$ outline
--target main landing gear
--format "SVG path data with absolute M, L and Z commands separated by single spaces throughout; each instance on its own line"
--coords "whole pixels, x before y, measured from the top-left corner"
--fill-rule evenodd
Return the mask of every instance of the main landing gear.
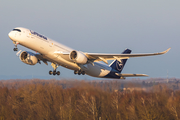
M 49 74 L 49 75 L 53 75 L 51 74 L 55 75 L 58 74 L 56 75 L 60 75 L 60 71 L 55 72 L 57 71 L 55 70 L 51 71 L 50 69 Z
M 75 74 L 82 75 L 80 74 L 85 75 L 85 71 L 79 70 L 80 71 L 75 70 L 74 73 Z
M 20 43 L 17 42 L 12 42 L 15 44 L 15 48 L 12 50 L 17 51 L 18 51 L 17 45 Z
M 52 72 L 50 69 L 49 74 L 50 75 L 54 74 L 52 75 L 58 75 L 59 76 L 60 75 L 60 71 L 56 71 L 57 67 L 58 67 L 58 65 L 54 63 L 51 63 L 51 67 L 52 66 L 54 70 Z

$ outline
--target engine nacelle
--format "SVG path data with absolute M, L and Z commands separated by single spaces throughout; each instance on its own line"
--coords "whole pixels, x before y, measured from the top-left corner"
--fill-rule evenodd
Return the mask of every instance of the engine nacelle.
M 37 57 L 32 53 L 30 52 L 25 51 L 21 52 L 21 53 L 19 57 L 21 61 L 29 65 L 35 65 L 38 61 Z
M 86 56 L 81 52 L 73 50 L 72 52 L 71 50 L 70 56 L 69 54 L 70 60 L 71 60 L 75 62 L 75 63 L 82 64 L 86 64 L 88 60 Z

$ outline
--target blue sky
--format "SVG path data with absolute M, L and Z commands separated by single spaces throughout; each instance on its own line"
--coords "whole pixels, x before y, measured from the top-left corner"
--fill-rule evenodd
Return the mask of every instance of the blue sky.
M 25 27 L 34 30 L 65 45 L 84 52 L 118 53 L 120 53 L 126 48 L 132 49 L 132 53 L 150 53 L 163 51 L 170 47 L 173 48 L 166 54 L 161 56 L 134 58 L 129 59 L 122 73 L 142 73 L 147 74 L 151 77 L 166 77 L 168 72 L 170 77 L 180 78 L 179 70 L 180 54 L 180 6 L 180 0 L 174 0 L 173 1 L 167 0 L 127 0 L 63 0 L 55 1 L 37 0 L 26 1 L 24 0 L 0 0 L 0 41 L 1 39 L 0 50 L 1 59 L 0 66 L 0 75 L 14 75 L 23 76 L 32 75 L 45 76 L 49 77 L 48 71 L 53 69 L 52 68 L 49 63 L 48 67 L 44 64 L 32 66 L 27 65 L 20 61 L 15 52 L 13 51 L 14 45 L 8 37 L 8 33 L 15 27 Z M 80 76 L 74 75 L 73 71 L 60 67 L 58 69 L 61 73 L 61 77 L 56 77 L 52 76 L 49 78 L 56 78 L 95 79 L 88 76 Z M 31 51 L 21 46 L 18 46 L 19 49 Z

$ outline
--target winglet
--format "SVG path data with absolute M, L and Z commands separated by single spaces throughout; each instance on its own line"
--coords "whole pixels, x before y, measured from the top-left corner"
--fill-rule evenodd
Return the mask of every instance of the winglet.
M 164 54 L 168 52 L 171 48 L 168 48 L 168 49 L 162 52 L 162 54 Z
M 154 53 L 154 55 L 161 55 L 166 53 L 172 48 L 168 48 L 168 49 L 162 52 L 158 53 Z

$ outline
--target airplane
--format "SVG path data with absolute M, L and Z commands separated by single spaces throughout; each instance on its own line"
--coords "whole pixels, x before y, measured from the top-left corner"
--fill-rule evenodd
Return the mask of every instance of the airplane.
M 17 54 L 15 55 L 19 56 L 20 60 L 26 64 L 30 65 L 34 65 L 38 63 L 41 64 L 41 61 L 47 65 L 49 61 L 50 62 L 52 67 L 53 67 L 53 71 L 49 70 L 49 75 L 60 75 L 60 71 L 56 71 L 59 66 L 61 66 L 67 68 L 71 70 L 74 70 L 74 74 L 83 75 L 88 75 L 93 77 L 106 78 L 124 79 L 127 77 L 132 77 L 149 76 L 145 74 L 137 74 L 121 73 L 126 63 L 127 59 L 131 58 L 132 57 L 139 57 L 148 56 L 161 55 L 167 53 L 171 48 L 168 49 L 162 52 L 156 53 L 133 54 L 129 54 L 132 52 L 131 51 L 130 49 L 126 49 L 120 54 L 97 53 L 90 53 L 79 51 L 76 50 L 66 46 L 51 39 L 43 35 L 31 30 L 21 27 L 17 27 L 10 31 L 8 35 L 15 45 L 14 51 L 18 51 Z M 30 49 L 36 52 L 37 53 L 34 53 L 27 51 L 18 50 L 17 45 L 21 45 Z M 113 60 L 113 61 L 109 66 L 108 64 L 108 60 Z

